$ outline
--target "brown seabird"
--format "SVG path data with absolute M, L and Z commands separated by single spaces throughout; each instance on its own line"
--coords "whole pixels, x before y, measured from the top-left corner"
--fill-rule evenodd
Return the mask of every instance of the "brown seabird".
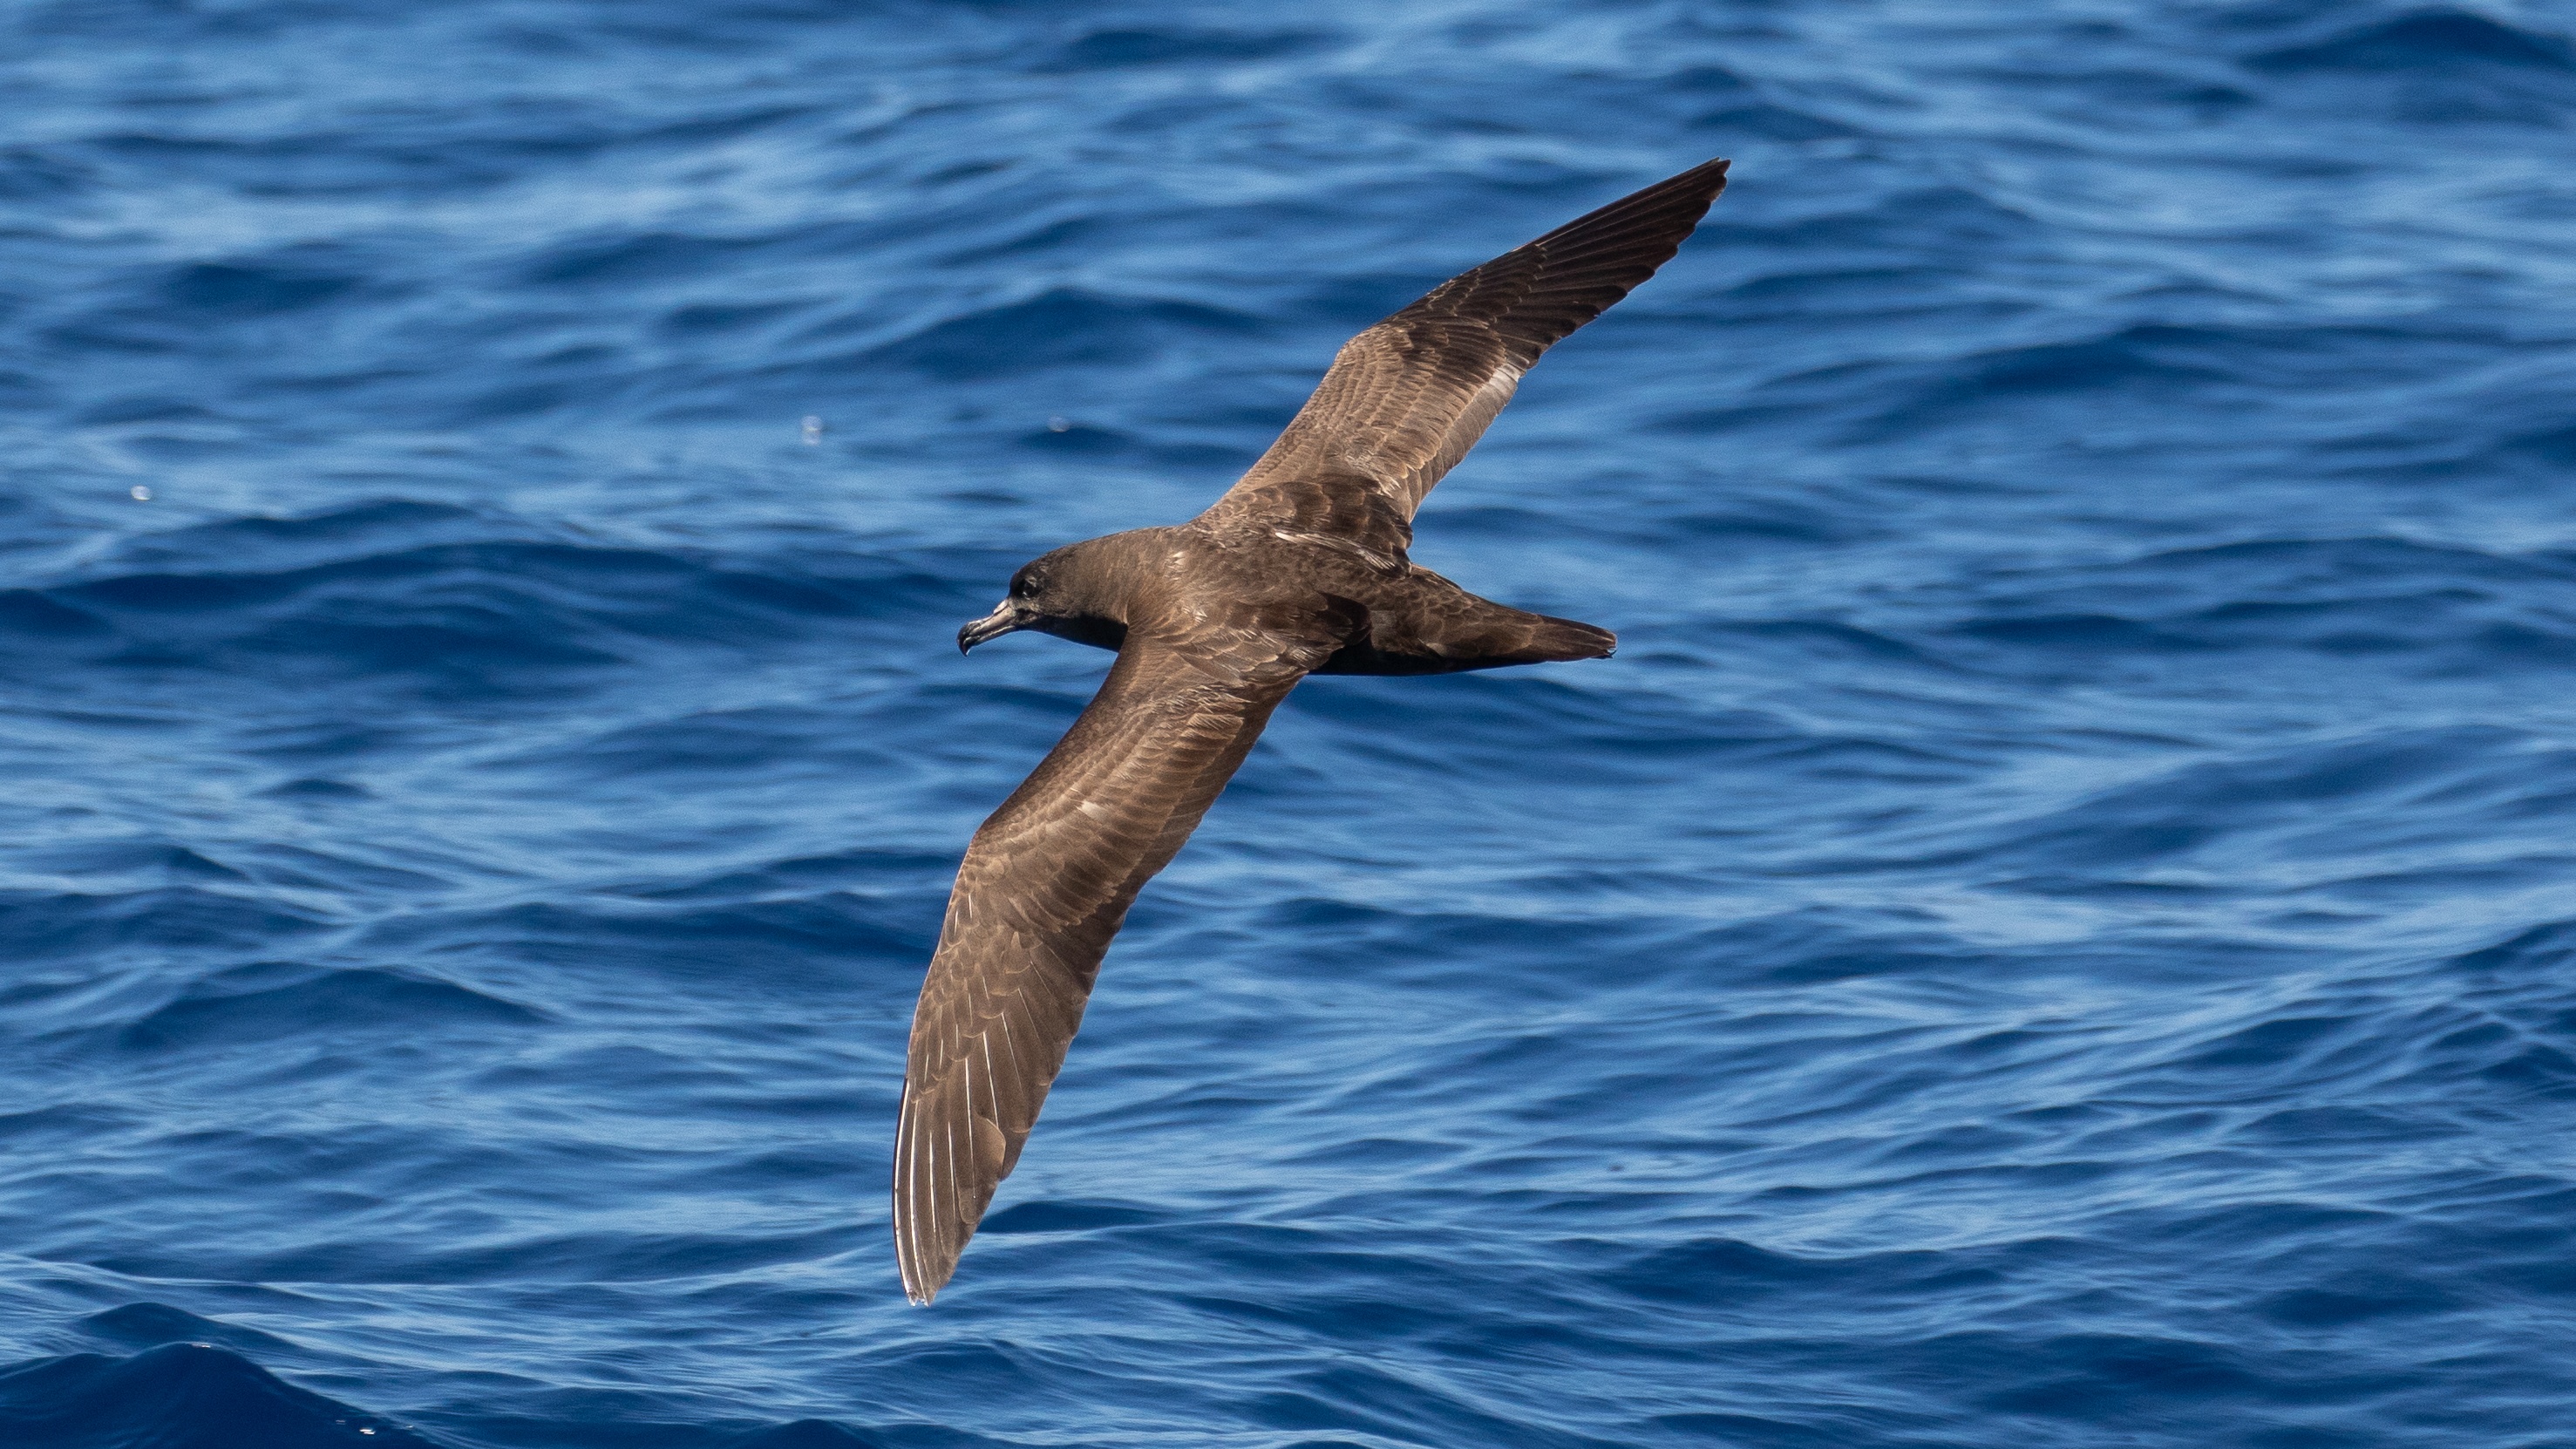
M 977 831 L 959 872 L 913 1020 L 895 1150 L 892 1218 L 904 1290 L 925 1305 L 948 1280 L 1001 1180 L 1011 1172 L 1076 1032 L 1105 951 L 1144 883 L 1171 861 L 1288 692 L 1307 674 L 1417 675 L 1610 656 L 1617 641 L 1608 630 L 1494 604 L 1409 561 L 1410 520 L 1425 495 L 1477 440 L 1542 352 L 1624 297 L 1672 257 L 1724 186 L 1728 161 L 1713 160 L 1599 209 L 1456 277 L 1350 340 L 1277 441 L 1218 502 L 1189 523 L 1112 534 L 1055 550 L 1019 569 L 997 609 L 959 631 L 960 651 L 1012 631 L 1032 629 L 1118 652 L 1100 692 L 1039 766 Z

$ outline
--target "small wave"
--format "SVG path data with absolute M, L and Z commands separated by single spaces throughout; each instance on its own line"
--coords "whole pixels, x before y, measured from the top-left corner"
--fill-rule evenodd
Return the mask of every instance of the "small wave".
M 1796 258 L 1803 265 L 1864 265 L 1856 258 L 1879 257 L 1900 266 L 1924 255 L 1954 255 L 2028 243 L 2045 234 L 2046 227 L 2024 212 L 1959 186 L 1913 187 L 1871 198 L 1864 204 L 1781 221 L 1742 219 L 1707 233 L 1700 243 L 1718 249 L 1755 251 L 1771 257 Z
M 0 1423 L 18 1449 L 98 1449 L 102 1446 L 150 1445 L 163 1449 L 351 1449 L 438 1449 L 432 1441 L 406 1428 L 286 1383 L 240 1354 L 201 1343 L 171 1343 L 122 1359 L 80 1353 L 0 1369 Z
M 2521 734 L 2484 727 L 2404 731 L 2255 752 L 2233 759 L 2189 764 L 2092 796 L 2049 815 L 2019 824 L 1980 852 L 1988 863 L 2099 871 L 2191 855 L 2214 867 L 2252 868 L 2275 850 L 2310 862 L 2402 848 L 2428 830 L 2427 812 L 2449 815 L 2454 830 L 2492 834 L 2506 825 L 2518 802 L 2576 785 L 2576 754 L 2539 749 Z
M 855 1223 L 835 1222 L 827 1226 L 763 1232 L 698 1229 L 666 1233 L 626 1230 L 537 1234 L 503 1232 L 487 1236 L 450 1235 L 436 1247 L 415 1251 L 375 1241 L 312 1242 L 281 1252 L 243 1257 L 232 1265 L 238 1276 L 256 1281 L 350 1284 L 393 1283 L 492 1285 L 507 1283 L 626 1283 L 719 1277 L 804 1261 L 849 1250 L 860 1229 Z M 575 1152 L 593 1171 L 612 1172 L 637 1153 L 593 1146 Z
M 96 176 L 96 169 L 61 153 L 61 148 L 20 145 L 0 149 L 0 202 L 31 201 L 56 201 L 87 189 Z
M 1243 334 L 1255 330 L 1258 322 L 1243 313 L 1191 303 L 1116 297 L 1071 289 L 1057 289 L 1023 301 L 984 309 L 937 323 L 900 340 L 876 347 L 849 361 L 906 368 L 939 378 L 959 381 L 1003 377 L 1069 365 L 1115 365 L 1144 356 L 1171 336 L 1192 333 Z
M 2002 1412 L 2087 1421 L 2106 1412 L 2125 1416 L 2151 1405 L 2220 1404 L 2243 1405 L 2267 1402 L 2282 1394 L 2284 1387 L 2255 1359 L 2223 1345 L 2185 1339 L 2133 1334 L 2095 1333 L 2052 1336 L 2043 1342 L 2016 1346 L 1997 1361 L 2004 1381 L 1980 1397 L 1985 1406 Z
M 720 238 L 667 233 L 618 236 L 561 247 L 529 266 L 520 279 L 533 285 L 552 287 L 600 284 L 620 284 L 697 275 L 723 266 L 770 243 L 757 238 Z
M 1697 1307 L 1720 1303 L 1754 1302 L 1785 1290 L 1830 1291 L 1836 1282 L 1865 1278 L 1878 1286 L 1955 1277 L 1958 1265 L 1946 1254 L 1927 1252 L 1860 1253 L 1841 1257 L 1808 1256 L 1774 1251 L 1719 1236 L 1657 1249 L 1640 1255 L 1605 1278 L 1605 1286 L 1648 1301 Z
M 247 1353 L 295 1352 L 298 1346 L 260 1330 L 206 1318 L 169 1305 L 142 1300 L 93 1313 L 79 1319 L 81 1329 L 100 1339 L 142 1349 L 177 1343 L 216 1345 Z
M 229 518 L 154 533 L 131 540 L 117 552 L 121 560 L 159 565 L 182 563 L 238 567 L 251 560 L 271 567 L 381 551 L 468 529 L 492 530 L 494 521 L 463 507 L 409 499 L 392 498 L 349 504 L 306 515 Z
M 218 263 L 194 263 L 179 268 L 161 285 L 163 303 L 182 312 L 209 313 L 233 317 L 267 316 L 304 311 L 340 298 L 362 285 L 359 275 L 276 259 Z
M 0 890 L 0 946 L 19 960 L 117 957 L 148 951 L 257 950 L 261 944 L 290 940 L 323 929 L 321 921 L 266 901 L 183 885 L 113 894 L 61 893 L 25 890 Z
M 911 852 L 896 850 L 856 850 L 832 855 L 783 859 L 677 883 L 657 883 L 623 892 L 638 899 L 674 902 L 789 898 L 829 891 L 844 891 L 895 884 L 915 886 L 926 876 L 941 877 L 954 872 L 956 857 L 950 853 Z
M 825 1420 L 804 1419 L 746 1432 L 723 1442 L 720 1449 L 875 1449 L 878 1443 L 842 1426 Z
M 92 886 L 107 884 L 112 877 L 162 884 L 181 882 L 242 883 L 250 879 L 241 871 L 185 846 L 150 840 L 119 840 L 52 844 L 28 852 L 23 863 L 37 873 L 79 877 Z
M 1196 62 L 1236 62 L 1266 60 L 1310 52 L 1329 44 L 1333 37 L 1320 31 L 1243 31 L 1172 29 L 1109 29 L 1090 32 L 1066 44 L 1032 68 L 1041 73 L 1077 73 Z
M 2267 50 L 2249 56 L 2244 63 L 2256 70 L 2277 73 L 2336 71 L 2367 73 L 2426 70 L 2489 64 L 2576 74 L 2576 48 L 2557 35 L 2514 28 L 2482 14 L 2453 9 L 2434 9 L 2358 27 L 2319 41 Z
M 2174 356 L 2161 344 L 2198 338 L 2183 329 L 2149 326 L 2129 329 L 2098 341 L 2015 348 L 1966 360 L 1967 375 L 1954 385 L 1959 394 L 1982 396 L 2063 392 L 2142 384 L 2188 383 L 2224 377 L 2223 371 Z
M 2255 540 L 2161 553 L 2080 571 L 2050 590 L 1992 598 L 1980 612 L 1949 627 L 1954 635 L 2030 650 L 2103 659 L 2154 652 L 2274 649 L 2338 656 L 2399 655 L 2423 671 L 2484 668 L 2565 667 L 2576 663 L 2576 616 L 2546 600 L 2574 572 L 2545 554 L 2515 555 L 2400 539 Z
M 376 969 L 316 969 L 262 964 L 223 971 L 196 983 L 188 992 L 118 1030 L 118 1043 L 129 1050 L 161 1050 L 219 1044 L 229 1048 L 281 1039 L 375 1031 L 435 1035 L 446 1028 L 527 1026 L 544 1019 L 525 1007 L 451 982 Z
M 2233 395 L 2247 389 L 2347 385 L 2380 372 L 2397 338 L 2391 328 L 2342 324 L 2288 327 L 2223 327 L 2141 323 L 2083 340 L 2019 346 L 1936 361 L 1831 370 L 1771 385 L 1775 387 L 1862 383 L 1898 394 L 1895 402 L 1879 404 L 1862 436 L 1879 439 L 1963 414 L 2018 412 L 2034 406 L 2099 406 L 2113 393 L 2182 408 L 2193 398 Z
M 1738 622 L 1722 626 L 1724 632 L 1771 644 L 1785 645 L 1797 650 L 1801 657 L 1811 658 L 1818 654 L 1839 655 L 1882 663 L 1901 663 L 1941 667 L 1939 658 L 1897 637 L 1845 623 L 1816 620 L 1784 619 Z
M 2444 7 L 2252 54 L 2244 61 L 2247 71 L 2271 80 L 2274 100 L 2300 106 L 2331 106 L 2344 116 L 2380 118 L 2404 127 L 2492 124 L 2561 130 L 2576 111 L 2576 48 L 2560 35 L 2514 27 L 2483 15 Z
M 631 725 L 512 761 L 508 767 L 551 779 L 594 783 L 650 778 L 654 790 L 672 789 L 676 778 L 705 770 L 740 776 L 754 761 L 791 760 L 802 770 L 885 768 L 895 752 L 842 738 L 845 720 L 840 714 L 809 708 L 772 707 L 763 709 L 693 714 L 682 718 Z
M 826 573 L 796 566 L 754 567 L 662 551 L 511 539 L 406 543 L 405 536 L 458 520 L 392 508 L 374 518 L 319 518 L 317 529 L 248 529 L 156 541 L 135 562 L 165 566 L 0 593 L 0 627 L 52 655 L 69 651 L 113 665 L 182 671 L 279 669 L 409 680 L 445 689 L 500 693 L 545 686 L 566 675 L 631 661 L 651 645 L 709 646 L 818 629 L 839 622 L 915 612 L 932 602 L 953 612 L 953 586 L 897 564 Z M 166 566 L 231 553 L 235 569 L 184 572 Z M 368 541 L 383 523 L 397 546 L 378 553 L 334 546 Z M 269 556 L 270 567 L 239 568 L 243 552 Z
M 978 1231 L 983 1233 L 1018 1234 L 1076 1233 L 1149 1224 L 1164 1220 L 1161 1214 L 1123 1204 L 1069 1201 L 1023 1202 L 988 1217 Z
M 1755 137 L 1778 141 L 1803 142 L 1856 136 L 1862 133 L 1849 125 L 1804 111 L 1765 103 L 1721 108 L 1695 116 L 1689 124 L 1725 136 Z
M 489 910 L 424 912 L 371 925 L 354 947 L 371 953 L 434 952 L 520 965 L 536 961 L 555 971 L 651 972 L 677 982 L 722 975 L 743 980 L 881 978 L 884 966 L 897 963 L 915 967 L 927 955 L 937 923 L 935 901 L 925 910 L 826 892 L 788 898 L 655 908 L 632 902 L 606 901 L 590 907 L 556 904 L 508 906 Z
M 2538 971 L 2564 966 L 2576 966 L 2576 921 L 2563 921 L 2532 927 L 2503 942 L 2458 956 L 2454 964 L 2463 969 L 2477 971 Z

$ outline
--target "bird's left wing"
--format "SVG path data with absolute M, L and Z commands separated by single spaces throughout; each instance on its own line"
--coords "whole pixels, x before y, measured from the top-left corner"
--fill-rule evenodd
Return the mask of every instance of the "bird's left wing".
M 1626 296 L 1672 257 L 1725 186 L 1728 161 L 1716 159 L 1631 194 L 1455 277 L 1347 342 L 1304 407 L 1254 466 L 1206 514 L 1213 519 L 1251 519 L 1273 529 L 1356 546 L 1395 565 L 1411 542 L 1411 519 L 1427 493 L 1472 447 L 1543 352 Z
M 1170 861 L 1243 759 L 1277 705 L 1304 674 L 1331 654 L 1356 621 L 1320 598 L 1311 609 L 1278 609 L 1173 633 L 1134 628 L 1099 693 L 1046 759 L 977 832 L 958 875 L 913 1022 L 895 1152 L 892 1218 L 906 1294 L 926 1304 L 947 1281 L 1001 1179 L 1011 1172 L 1083 1014 L 1101 959 L 1143 884 Z

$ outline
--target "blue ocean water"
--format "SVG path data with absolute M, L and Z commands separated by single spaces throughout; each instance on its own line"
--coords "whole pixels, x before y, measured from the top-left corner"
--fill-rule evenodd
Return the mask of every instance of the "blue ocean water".
M 1587 1446 L 1902 1449 L 2576 1446 L 2576 104 L 2576 15 L 2552 5 L 2180 0 L 1323 0 L 1299 7 L 756 0 L 16 0 L 0 29 L 0 1442 L 23 1449 Z M 952 631 L 1048 546 L 1194 513 L 1269 441 L 1342 339 L 1434 282 L 1622 192 L 1719 154 L 1734 187 L 1663 275 L 1552 355 L 1422 514 L 1416 558 L 1483 594 L 1620 630 L 1616 660 L 1441 679 L 1310 681 L 1124 934 L 1031 1148 L 935 1309 L 904 1305 L 888 1244 L 885 1175 L 906 1021 L 964 839 L 1078 711 L 1107 656 L 1028 635 L 958 657 Z

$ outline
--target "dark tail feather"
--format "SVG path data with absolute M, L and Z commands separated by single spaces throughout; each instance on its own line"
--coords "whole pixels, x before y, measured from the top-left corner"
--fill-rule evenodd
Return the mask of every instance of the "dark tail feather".
M 1609 657 L 1616 649 L 1616 635 L 1586 623 L 1517 610 L 1471 595 L 1435 575 L 1419 570 L 1368 601 L 1368 625 L 1315 673 L 1390 675 L 1438 674 L 1526 664 Z
M 1527 654 L 1505 662 L 1549 662 L 1611 657 L 1616 651 L 1617 639 L 1613 632 L 1582 622 L 1549 616 L 1529 615 L 1535 624 Z

